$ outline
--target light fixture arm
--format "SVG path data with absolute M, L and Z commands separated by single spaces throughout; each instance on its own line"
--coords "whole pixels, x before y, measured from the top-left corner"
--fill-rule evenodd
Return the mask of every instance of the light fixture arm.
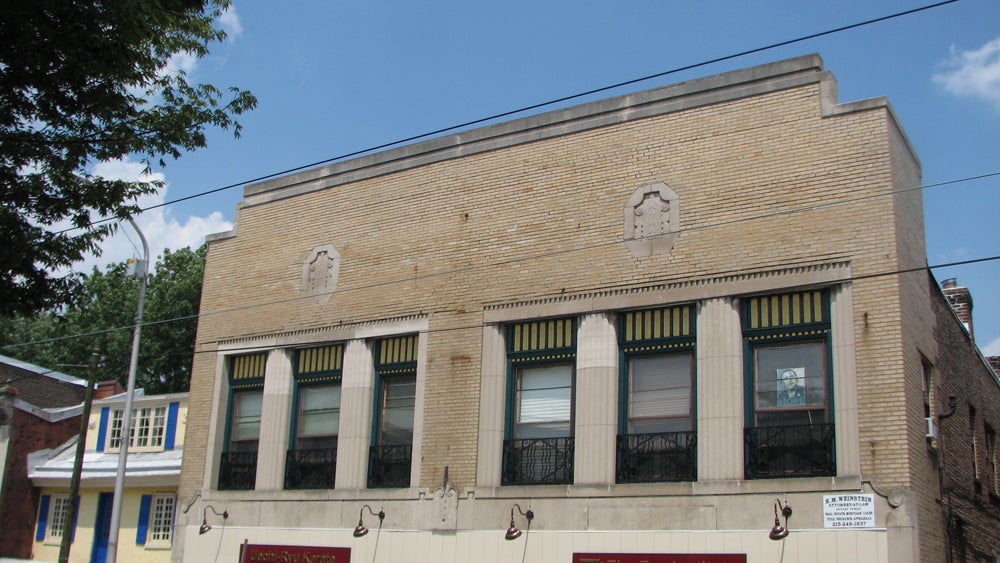
M 789 530 L 787 527 L 788 518 L 792 515 L 792 509 L 786 501 L 782 507 L 781 499 L 775 498 L 773 502 L 774 512 L 774 525 L 769 534 L 769 539 L 777 541 L 782 540 L 789 535 Z M 780 517 L 784 517 L 785 523 L 783 527 L 780 521 Z
M 528 522 L 526 529 L 530 529 L 530 524 L 534 517 L 534 513 L 529 506 L 527 511 L 522 510 L 519 504 L 515 503 L 511 508 L 510 525 L 505 535 L 505 539 L 510 540 L 514 540 L 522 535 L 522 531 L 516 527 L 515 520 L 514 511 L 516 507 L 518 512 L 526 518 Z
M 228 511 L 224 509 L 223 513 L 219 513 L 212 505 L 206 505 L 203 511 L 203 522 L 199 530 L 199 535 L 203 535 L 212 529 L 212 526 L 208 524 L 207 519 L 207 513 L 210 509 L 216 516 L 222 516 L 224 522 L 228 519 L 229 515 Z
M 364 526 L 363 519 L 363 515 L 366 508 L 371 515 L 377 516 L 379 519 L 379 528 L 381 528 L 386 513 L 381 509 L 376 513 L 369 505 L 365 504 L 361 508 L 359 512 L 359 522 L 353 533 L 353 537 L 361 537 L 365 535 L 369 532 L 368 528 Z

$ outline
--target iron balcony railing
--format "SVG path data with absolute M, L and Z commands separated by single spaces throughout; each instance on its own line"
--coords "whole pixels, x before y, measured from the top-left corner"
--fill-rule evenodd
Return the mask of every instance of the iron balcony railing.
M 832 476 L 836 474 L 834 451 L 834 424 L 830 423 L 817 424 L 759 427 L 745 429 L 745 473 L 747 479 L 757 479 L 791 477 Z
M 393 488 L 408 487 L 410 483 L 410 474 L 412 454 L 412 445 L 394 445 L 390 446 L 370 446 L 368 473 L 368 488 Z
M 619 435 L 617 439 L 617 460 L 616 483 L 634 483 L 680 481 L 695 481 L 697 477 L 697 434 L 693 432 L 667 432 L 659 433 Z
M 570 484 L 573 482 L 574 438 L 549 438 L 504 440 L 503 452 L 502 485 L 512 485 Z
M 285 472 L 285 489 L 334 489 L 335 480 L 337 453 L 336 445 L 332 448 L 318 449 L 307 449 L 289 450 L 286 457 Z
M 256 451 L 242 452 L 229 451 L 223 452 L 220 465 L 218 490 L 254 490 L 255 482 L 258 455 Z

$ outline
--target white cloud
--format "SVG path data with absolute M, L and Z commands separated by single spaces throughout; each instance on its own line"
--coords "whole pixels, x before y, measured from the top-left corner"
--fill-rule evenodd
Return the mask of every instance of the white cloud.
M 151 266 L 167 247 L 173 251 L 188 247 L 195 249 L 201 246 L 207 234 L 232 230 L 233 224 L 223 218 L 220 212 L 214 211 L 202 216 L 190 216 L 180 220 L 171 216 L 171 208 L 167 206 L 149 210 L 134 218 L 146 238 L 149 246 Z M 119 226 L 115 234 L 101 243 L 102 253 L 100 257 L 89 255 L 81 262 L 73 264 L 73 271 L 88 273 L 96 266 L 102 270 L 109 264 L 118 263 L 130 258 L 142 257 L 142 244 L 132 226 L 126 223 Z M 154 173 L 144 177 L 142 163 L 125 160 L 99 163 L 94 168 L 93 173 L 109 179 L 135 180 L 142 179 L 165 181 L 162 173 Z M 144 196 L 138 200 L 139 207 L 146 208 L 161 204 L 166 200 L 167 188 L 165 187 L 155 193 Z
M 1000 356 L 1000 337 L 998 337 L 992 341 L 981 349 L 984 356 L 989 357 L 996 356 Z
M 189 52 L 183 51 L 172 54 L 167 62 L 163 72 L 174 74 L 178 72 L 183 72 L 189 75 L 197 69 L 199 59 Z
M 221 13 L 218 19 L 222 28 L 226 33 L 230 41 L 242 34 L 243 28 L 234 5 L 230 5 L 226 10 Z
M 967 96 L 985 99 L 993 104 L 1000 112 L 1000 37 L 988 42 L 977 50 L 965 51 L 952 47 L 950 59 L 943 64 L 944 70 L 933 75 L 933 80 L 943 86 L 947 91 L 959 96 Z

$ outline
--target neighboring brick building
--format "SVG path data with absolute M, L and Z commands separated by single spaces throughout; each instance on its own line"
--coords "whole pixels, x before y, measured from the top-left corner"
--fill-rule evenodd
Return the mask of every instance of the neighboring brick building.
M 190 400 L 190 424 L 179 495 L 195 509 L 179 518 L 173 559 L 196 561 L 235 557 L 242 542 L 298 553 L 350 553 L 351 560 L 582 563 L 643 556 L 647 561 L 944 561 L 951 536 L 945 534 L 937 460 L 950 464 L 950 419 L 945 419 L 939 450 L 928 450 L 928 419 L 944 411 L 923 389 L 928 373 L 947 378 L 954 319 L 940 312 L 941 293 L 927 278 L 921 191 L 919 164 L 886 99 L 838 103 L 834 78 L 813 55 L 585 104 L 447 136 L 268 181 L 246 188 L 233 231 L 210 237 Z M 203 519 L 239 532 L 197 534 Z M 353 538 L 359 512 L 376 534 Z M 981 399 L 1000 403 L 1000 388 L 983 383 Z M 965 533 L 980 553 L 995 549 Z M 1000 424 L 983 406 L 981 423 Z
M 32 553 L 33 520 L 38 506 L 38 494 L 28 478 L 26 462 L 28 454 L 39 449 L 54 447 L 79 433 L 83 399 L 86 388 L 86 381 L 65 374 L 0 355 L 0 401 L 5 397 L 8 404 L 0 418 L 0 531 L 0 557 L 30 558 Z
M 930 366 L 929 375 L 930 402 L 935 405 L 940 422 L 940 439 L 929 443 L 928 453 L 939 468 L 941 484 L 937 493 L 947 523 L 947 537 L 952 561 L 995 561 L 1000 551 L 1000 466 L 1000 444 L 997 440 L 1000 422 L 1000 378 L 989 361 L 982 356 L 973 339 L 972 298 L 967 288 L 957 286 L 953 278 L 943 281 L 941 294 L 934 292 L 935 336 L 939 349 L 937 362 Z

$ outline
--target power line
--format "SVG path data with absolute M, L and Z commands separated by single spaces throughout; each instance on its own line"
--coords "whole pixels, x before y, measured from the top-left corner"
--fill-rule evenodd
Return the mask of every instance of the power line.
M 750 55 L 858 28 L 922 12 L 958 2 L 960 0 L 945 0 L 936 3 L 818 32 L 723 56 L 612 84 L 499 113 L 450 126 L 369 147 L 310 163 L 196 193 L 141 209 L 143 212 L 191 200 L 246 185 L 266 180 L 410 142 L 530 111 L 662 77 L 727 61 Z M 95 225 L 115 219 L 107 218 L 94 222 Z M 59 232 L 60 234 L 76 229 L 70 228 Z
M 735 219 L 693 226 L 644 238 L 649 239 L 731 225 L 739 223 L 811 211 L 883 197 L 992 177 L 1000 176 L 1000 171 L 930 184 L 908 187 L 829 202 L 788 209 L 772 211 Z M 487 268 L 491 268 L 558 256 L 621 244 L 625 239 L 616 240 L 530 255 L 404 278 L 375 282 L 354 287 L 342 288 L 319 295 L 341 294 L 397 284 L 413 282 L 435 277 L 448 276 Z M 310 295 L 269 301 L 181 317 L 142 323 L 147 326 L 237 312 L 269 306 L 296 302 L 317 297 Z M 134 325 L 130 325 L 30 342 L 5 345 L 1 348 L 13 348 L 61 341 L 133 329 Z M 951 267 L 995 260 L 1000 257 L 995 256 L 931 266 L 922 266 L 915 269 Z M 753 271 L 747 268 L 728 274 Z M 701 272 L 700 276 L 709 276 L 713 274 Z M 866 279 L 861 275 L 851 279 Z

